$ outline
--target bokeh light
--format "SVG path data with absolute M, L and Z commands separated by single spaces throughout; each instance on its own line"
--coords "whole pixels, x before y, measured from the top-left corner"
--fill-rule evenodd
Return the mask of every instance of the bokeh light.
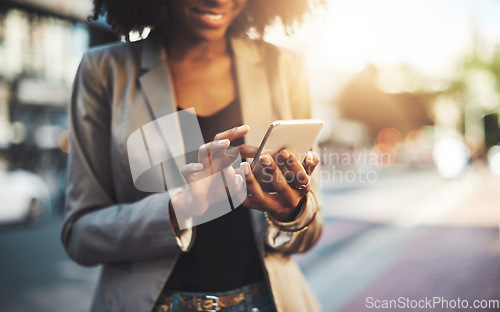
M 497 145 L 490 148 L 487 155 L 488 162 L 490 169 L 495 175 L 500 176 L 500 146 Z
M 455 138 L 443 138 L 436 143 L 433 152 L 433 157 L 435 161 L 437 169 L 440 175 L 445 178 L 455 178 L 463 172 L 469 160 L 470 153 L 469 150 L 463 141 Z
M 389 151 L 394 151 L 399 149 L 403 141 L 403 137 L 400 131 L 394 128 L 387 128 L 383 129 L 379 132 L 377 137 L 378 145 L 382 151 L 388 152 Z

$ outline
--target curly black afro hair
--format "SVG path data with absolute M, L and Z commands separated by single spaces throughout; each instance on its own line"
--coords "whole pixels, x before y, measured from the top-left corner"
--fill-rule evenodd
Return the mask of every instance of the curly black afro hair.
M 240 15 L 233 23 L 229 31 L 234 35 L 245 35 L 251 30 L 258 36 L 263 36 L 266 27 L 270 25 L 279 17 L 287 33 L 291 33 L 293 27 L 296 23 L 300 23 L 305 15 L 313 5 L 324 5 L 326 0 L 248 0 L 247 5 Z M 96 20 L 101 16 L 105 16 L 108 24 L 115 30 L 126 36 L 132 31 L 137 31 L 142 32 L 145 27 L 154 27 L 162 23 L 167 15 L 168 0 L 93 0 L 94 7 L 93 14 L 89 16 L 89 20 Z

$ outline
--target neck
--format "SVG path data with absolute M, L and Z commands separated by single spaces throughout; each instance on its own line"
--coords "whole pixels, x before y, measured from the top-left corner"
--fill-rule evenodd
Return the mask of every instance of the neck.
M 217 40 L 209 41 L 205 41 L 185 32 L 175 25 L 169 24 L 163 33 L 167 51 L 169 58 L 183 60 L 206 60 L 222 56 L 228 54 L 228 46 L 226 37 Z

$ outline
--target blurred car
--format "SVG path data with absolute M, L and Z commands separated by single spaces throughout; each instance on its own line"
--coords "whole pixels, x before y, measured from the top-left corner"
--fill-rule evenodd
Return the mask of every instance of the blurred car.
M 23 224 L 37 224 L 47 219 L 50 214 L 51 208 L 50 194 L 46 183 L 37 175 L 28 171 L 16 169 L 17 170 L 2 170 L 0 167 L 0 225 Z

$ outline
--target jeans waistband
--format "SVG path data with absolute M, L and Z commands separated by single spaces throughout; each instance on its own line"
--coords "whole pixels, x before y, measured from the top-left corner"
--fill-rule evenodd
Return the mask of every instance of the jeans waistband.
M 250 290 L 256 288 L 263 287 L 267 288 L 266 284 L 264 281 L 261 281 L 250 284 L 234 289 L 225 291 L 215 292 L 189 292 L 183 291 L 165 290 L 163 294 L 168 296 L 169 295 L 177 294 L 182 296 L 185 297 L 198 297 L 202 296 L 211 295 L 219 297 L 231 295 L 243 292 L 246 290 Z
M 269 289 L 264 282 L 257 282 L 227 291 L 213 292 L 190 292 L 165 290 L 158 299 L 152 311 L 156 312 L 199 311 L 218 311 L 226 308 L 237 309 L 243 311 L 261 311 L 256 307 L 252 307 L 253 304 L 260 304 L 265 302 L 271 300 Z

